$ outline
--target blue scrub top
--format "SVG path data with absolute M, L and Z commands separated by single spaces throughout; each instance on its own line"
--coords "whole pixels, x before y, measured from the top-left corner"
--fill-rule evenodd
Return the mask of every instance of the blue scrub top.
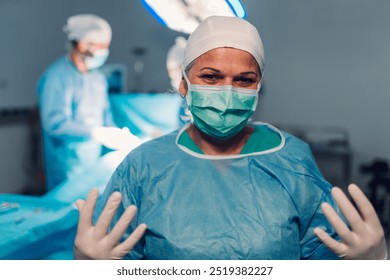
M 325 201 L 335 206 L 330 193 L 331 185 L 324 179 L 316 165 L 307 144 L 289 134 L 281 132 L 266 124 L 257 124 L 275 133 L 279 133 L 282 140 L 279 146 L 265 151 L 232 156 L 209 156 L 196 153 L 179 144 L 178 140 L 185 128 L 145 143 L 131 152 L 115 171 L 95 211 L 95 221 L 102 211 L 109 196 L 115 191 L 122 192 L 122 203 L 114 219 L 113 226 L 126 208 L 133 204 L 139 208 L 138 214 L 126 233 L 125 238 L 141 223 L 145 223 L 149 226 L 144 237 L 125 258 L 132 259 L 304 259 L 330 259 L 337 258 L 314 236 L 313 229 L 318 225 L 335 238 L 336 234 L 321 211 L 320 205 Z
M 66 55 L 51 65 L 40 78 L 37 89 L 43 133 L 44 155 L 46 178 L 46 187 L 49 191 L 74 175 L 80 174 L 83 170 L 94 165 L 100 156 L 101 152 L 101 144 L 91 139 L 91 132 L 94 127 L 114 125 L 112 119 L 108 99 L 106 78 L 98 69 L 85 73 L 81 73 Z

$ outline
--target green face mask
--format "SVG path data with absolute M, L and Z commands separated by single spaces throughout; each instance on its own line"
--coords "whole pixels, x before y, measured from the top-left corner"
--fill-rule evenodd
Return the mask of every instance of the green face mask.
M 254 112 L 256 108 L 258 100 L 258 92 L 260 88 L 260 83 L 256 89 L 237 88 L 229 85 L 225 86 L 214 86 L 192 85 L 187 81 L 188 85 L 187 104 L 192 115 L 193 121 L 196 127 L 206 134 L 219 139 L 227 139 L 239 133 L 246 125 L 250 117 Z

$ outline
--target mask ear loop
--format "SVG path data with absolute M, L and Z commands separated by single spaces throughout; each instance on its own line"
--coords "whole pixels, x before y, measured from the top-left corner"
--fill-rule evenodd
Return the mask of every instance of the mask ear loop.
M 259 98 L 261 86 L 261 81 L 262 81 L 261 79 L 257 85 L 257 89 L 256 87 L 257 92 L 256 99 L 255 103 L 253 105 L 252 110 L 255 111 L 258 105 Z
M 257 92 L 260 93 L 261 85 L 261 79 L 257 85 Z
M 186 93 L 185 97 L 183 93 L 180 93 L 181 96 L 186 98 L 186 102 L 187 106 L 186 111 L 190 117 L 190 122 L 193 123 L 193 118 L 190 107 L 191 107 L 192 101 L 192 97 L 190 89 L 191 87 L 191 83 L 190 83 L 188 78 L 185 72 L 184 67 L 182 67 L 182 75 L 187 85 L 187 95 Z
M 185 97 L 183 93 L 180 93 L 181 96 L 186 98 L 187 104 L 189 107 L 191 103 L 191 95 L 190 93 L 191 83 L 190 83 L 188 78 L 183 67 L 182 68 L 182 75 L 187 85 L 187 95 L 186 93 Z
M 183 76 L 187 84 L 188 89 L 189 89 L 191 84 L 190 83 L 188 78 L 183 67 L 182 66 L 181 73 L 182 71 L 182 76 Z

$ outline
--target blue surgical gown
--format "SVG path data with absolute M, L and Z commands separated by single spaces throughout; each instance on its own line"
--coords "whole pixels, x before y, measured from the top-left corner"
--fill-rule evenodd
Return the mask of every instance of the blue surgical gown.
M 129 235 L 138 224 L 145 223 L 149 226 L 143 238 L 125 258 L 132 259 L 317 259 L 330 259 L 337 258 L 314 236 L 313 229 L 317 226 L 321 227 L 332 236 L 338 238 L 321 211 L 320 206 L 324 201 L 336 206 L 330 195 L 331 186 L 322 176 L 313 159 L 307 144 L 289 134 L 278 131 L 283 141 L 278 147 L 261 152 L 243 155 L 219 157 L 195 154 L 176 142 L 182 130 L 147 142 L 131 152 L 118 167 L 114 173 L 95 211 L 95 222 L 110 195 L 114 190 L 122 193 L 122 203 L 114 219 L 113 226 L 128 205 L 135 204 L 139 210 L 125 236 Z M 275 129 L 265 124 L 258 124 L 270 129 Z
M 71 177 L 94 165 L 100 156 L 102 147 L 99 143 L 91 139 L 91 132 L 94 127 L 114 125 L 112 119 L 108 100 L 106 79 L 102 72 L 98 70 L 82 73 L 78 70 L 68 57 L 64 56 L 51 65 L 41 77 L 37 87 L 43 134 L 44 154 L 46 182 L 46 187 L 49 191 Z

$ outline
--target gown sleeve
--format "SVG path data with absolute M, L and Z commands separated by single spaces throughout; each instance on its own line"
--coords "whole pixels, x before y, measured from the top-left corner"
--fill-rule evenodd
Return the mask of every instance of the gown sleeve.
M 85 138 L 90 138 L 92 128 L 81 122 L 77 122 L 73 120 L 72 111 L 72 106 L 76 106 L 73 103 L 73 88 L 69 82 L 70 81 L 64 81 L 59 77 L 54 77 L 49 74 L 41 84 L 40 91 L 40 108 L 42 116 L 43 127 L 50 135 L 55 136 L 78 138 L 82 139 Z

